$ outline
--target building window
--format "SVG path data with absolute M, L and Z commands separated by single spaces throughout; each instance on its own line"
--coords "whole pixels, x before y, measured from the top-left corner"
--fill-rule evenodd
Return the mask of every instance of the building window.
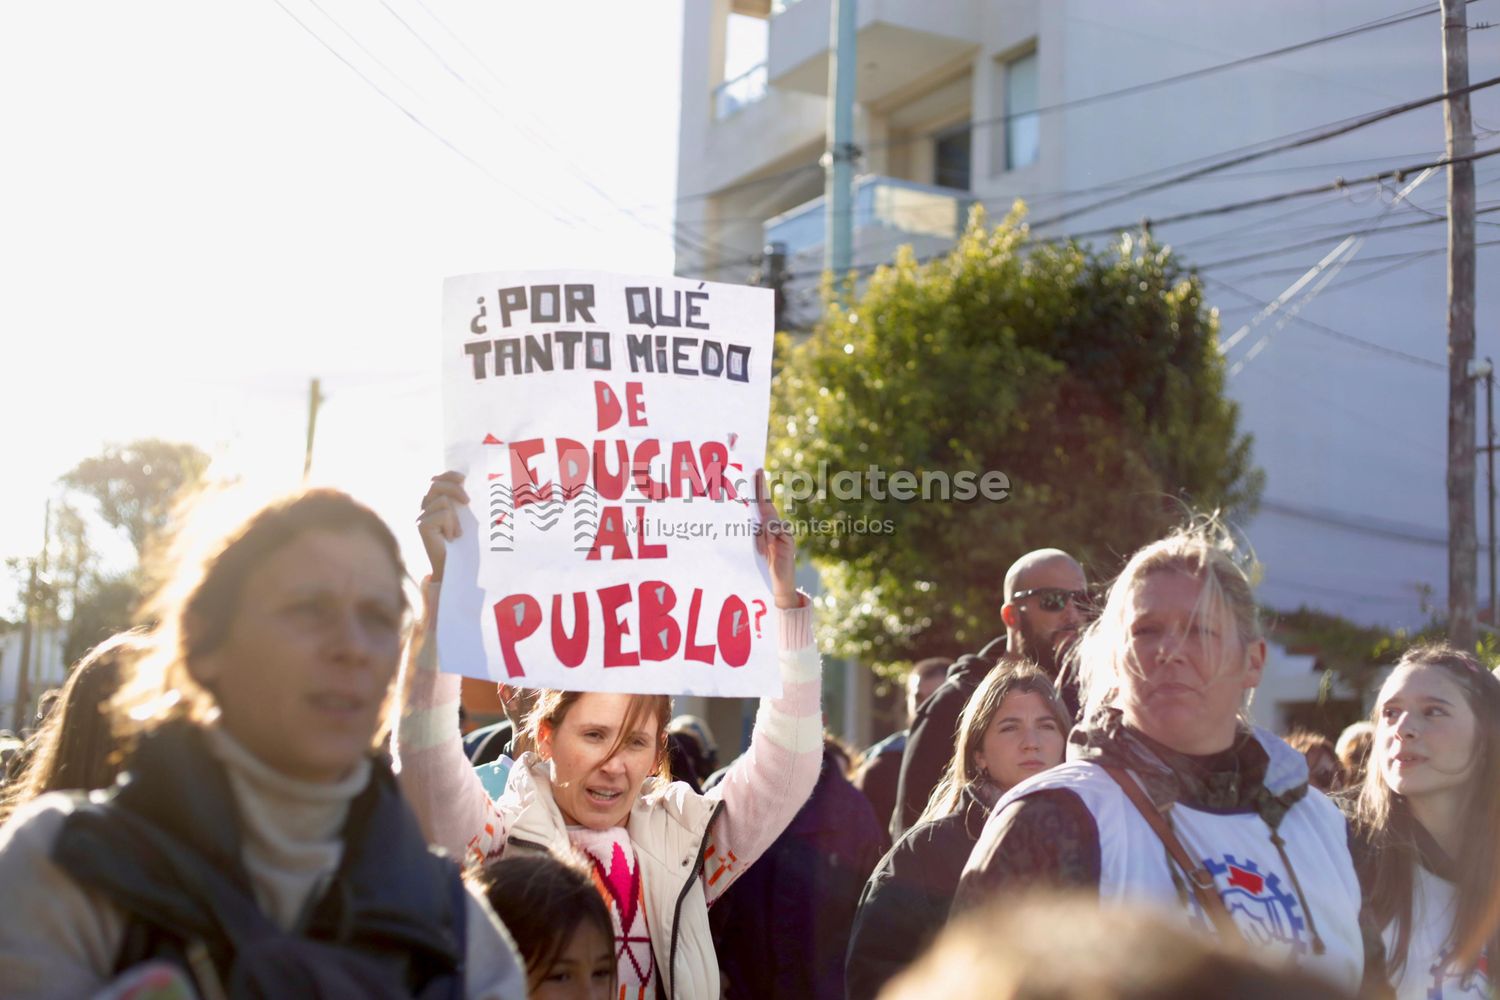
M 1039 158 L 1040 132 L 1038 67 L 1036 53 L 1033 52 L 1005 63 L 1005 166 L 1008 171 L 1031 165 Z
M 971 186 L 971 127 L 966 123 L 962 126 L 939 134 L 934 140 L 934 172 L 933 183 L 939 186 L 968 191 Z

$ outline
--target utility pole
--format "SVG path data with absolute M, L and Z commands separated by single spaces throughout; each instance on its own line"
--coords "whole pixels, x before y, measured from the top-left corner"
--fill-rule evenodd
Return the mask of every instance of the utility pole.
M 1448 627 L 1450 641 L 1460 649 L 1473 650 L 1476 639 L 1476 550 L 1474 501 L 1475 481 L 1475 394 L 1470 372 L 1475 342 L 1475 272 L 1474 179 L 1472 162 L 1467 159 L 1447 165 L 1448 239 L 1448 314 L 1449 392 L 1447 491 L 1449 523 Z M 1465 90 L 1469 83 L 1466 12 L 1466 0 L 1440 0 L 1443 17 L 1443 54 L 1446 98 L 1444 116 L 1447 159 L 1471 157 L 1474 148 L 1469 97 Z
M 1488 504 L 1488 519 L 1487 526 L 1489 583 L 1489 624 L 1493 627 L 1500 623 L 1497 612 L 1500 608 L 1496 596 L 1497 568 L 1497 545 L 1495 531 L 1496 497 L 1495 466 L 1495 429 L 1493 409 L 1495 377 L 1493 361 L 1487 357 L 1483 365 L 1486 388 L 1486 437 Z
M 829 70 L 829 102 L 827 120 L 827 149 L 822 161 L 826 172 L 825 195 L 826 223 L 825 234 L 825 270 L 831 272 L 837 295 L 852 265 L 853 172 L 858 153 L 853 141 L 853 116 L 855 97 L 857 61 L 856 44 L 856 0 L 831 0 L 831 40 Z
M 780 241 L 768 243 L 763 249 L 760 259 L 760 267 L 753 280 L 755 285 L 772 289 L 774 294 L 774 330 L 779 331 L 784 329 L 785 310 L 786 250 L 786 244 Z
M 324 399 L 320 390 L 320 379 L 313 378 L 310 385 L 307 433 L 303 475 L 305 481 L 309 475 L 312 460 L 317 414 L 320 406 Z
M 50 531 L 50 498 L 44 511 L 44 531 L 41 554 L 31 559 L 25 603 L 22 637 L 22 645 L 19 660 L 15 703 L 13 707 L 13 731 L 19 734 L 29 727 L 31 694 L 30 687 L 30 673 L 31 657 L 39 613 L 38 605 L 40 596 L 40 574 L 44 569 Z
M 1483 362 L 1474 362 L 1471 367 L 1473 379 L 1484 379 L 1486 390 L 1486 444 L 1478 449 L 1487 454 L 1488 535 L 1489 605 L 1489 626 L 1494 627 L 1500 624 L 1496 611 L 1500 609 L 1496 593 L 1497 567 L 1497 543 L 1495 535 L 1496 493 L 1494 458 L 1496 449 L 1494 416 L 1493 412 L 1495 373 L 1492 359 L 1487 357 Z

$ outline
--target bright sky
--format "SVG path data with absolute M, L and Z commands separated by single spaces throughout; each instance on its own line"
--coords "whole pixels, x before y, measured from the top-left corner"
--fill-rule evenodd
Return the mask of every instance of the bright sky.
M 150 436 L 193 442 L 215 454 L 221 469 L 278 489 L 296 485 L 302 466 L 309 379 L 320 376 L 326 398 L 318 423 L 313 475 L 371 502 L 400 531 L 412 562 L 420 554 L 413 520 L 428 477 L 440 469 L 439 327 L 441 282 L 446 275 L 501 268 L 563 266 L 671 273 L 681 31 L 681 2 L 409 0 L 254 0 L 230 5 L 164 0 L 143 6 L 84 0 L 0 5 L 0 333 L 5 345 L 0 411 L 8 473 L 0 500 L 0 556 L 34 553 L 56 477 L 107 442 Z M 460 151 L 461 156 L 393 105 L 393 99 Z M 10 607 L 9 581 L 3 581 L 0 614 Z M 361 79 L 324 41 L 373 82 Z

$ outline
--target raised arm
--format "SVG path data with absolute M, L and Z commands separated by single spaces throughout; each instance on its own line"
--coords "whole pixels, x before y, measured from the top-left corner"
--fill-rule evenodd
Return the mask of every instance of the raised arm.
M 763 476 L 756 481 L 762 522 L 757 538 L 758 549 L 767 560 L 779 622 L 779 660 L 783 688 L 781 697 L 760 701 L 749 747 L 708 795 L 722 799 L 723 810 L 709 838 L 701 872 L 710 904 L 779 837 L 806 801 L 817 781 L 822 761 L 821 662 L 813 640 L 813 615 L 809 599 L 795 589 L 795 540 L 770 501 Z
M 435 478 L 422 504 L 419 530 L 433 570 L 423 589 L 423 615 L 413 629 L 398 685 L 403 701 L 393 743 L 395 766 L 401 790 L 417 815 L 425 836 L 464 864 L 483 860 L 503 848 L 505 835 L 503 820 L 463 751 L 459 725 L 460 677 L 439 672 L 436 651 L 437 592 L 445 564 L 445 542 L 459 536 L 457 505 L 467 503 L 460 473 L 449 472 Z
M 438 671 L 435 635 L 437 583 L 424 584 L 424 619 L 414 627 L 398 687 L 404 702 L 393 740 L 394 765 L 402 793 L 412 807 L 429 842 L 441 847 L 464 866 L 497 854 L 505 842 L 505 822 L 463 751 L 459 725 L 460 677 Z

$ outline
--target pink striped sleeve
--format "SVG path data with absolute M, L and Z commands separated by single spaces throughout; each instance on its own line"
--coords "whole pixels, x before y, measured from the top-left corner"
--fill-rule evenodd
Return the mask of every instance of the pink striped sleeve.
M 393 742 L 393 756 L 400 789 L 416 814 L 426 838 L 466 865 L 498 853 L 505 841 L 505 824 L 463 750 L 458 717 L 461 677 L 439 672 L 434 635 L 437 584 L 426 584 L 426 616 L 414 627 L 398 687 L 405 697 Z
M 722 798 L 723 810 L 710 836 L 705 853 L 702 875 L 710 904 L 771 845 L 793 819 L 811 793 L 819 775 L 822 759 L 821 662 L 813 640 L 811 603 L 804 594 L 802 607 L 780 612 L 780 658 L 783 692 L 780 698 L 761 700 L 748 748 L 708 795 Z

